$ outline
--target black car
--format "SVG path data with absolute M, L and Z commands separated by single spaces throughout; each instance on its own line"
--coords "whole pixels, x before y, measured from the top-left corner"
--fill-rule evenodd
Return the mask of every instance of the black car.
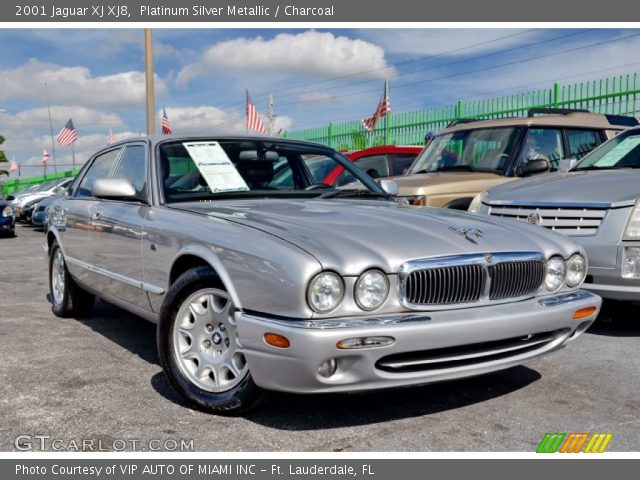
M 5 197 L 1 192 L 0 195 L 0 235 L 5 236 L 13 236 L 15 233 L 15 218 L 13 209 L 9 204 L 11 200 L 13 200 L 12 196 Z

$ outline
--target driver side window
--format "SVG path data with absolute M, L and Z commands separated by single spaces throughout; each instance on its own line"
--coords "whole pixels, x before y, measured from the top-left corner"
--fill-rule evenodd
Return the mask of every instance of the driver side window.
M 108 177 L 120 152 L 120 149 L 115 149 L 107 152 L 96 157 L 85 173 L 74 193 L 74 197 L 92 197 L 92 188 L 95 181 L 100 178 Z

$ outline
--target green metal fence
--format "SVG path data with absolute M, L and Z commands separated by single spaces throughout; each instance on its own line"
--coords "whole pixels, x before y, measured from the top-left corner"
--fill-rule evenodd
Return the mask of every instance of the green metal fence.
M 6 195 L 11 194 L 31 185 L 42 183 L 46 181 L 73 177 L 80 171 L 79 167 L 69 171 L 54 173 L 56 174 L 48 174 L 44 176 L 33 177 L 7 180 L 4 184 L 0 184 L 0 191 Z
M 547 107 L 588 109 L 595 113 L 626 115 L 634 116 L 638 111 L 637 103 L 640 92 L 638 85 L 638 74 L 634 73 L 600 80 L 563 85 L 555 82 L 551 88 L 510 95 L 466 102 L 461 100 L 450 106 L 387 115 L 370 134 L 364 130 L 359 120 L 342 123 L 330 123 L 326 126 L 295 131 L 285 133 L 287 138 L 313 141 L 329 145 L 340 150 L 355 150 L 377 145 L 392 144 L 423 144 L 425 132 L 441 130 L 454 120 L 467 119 L 483 119 L 526 116 L 529 109 Z

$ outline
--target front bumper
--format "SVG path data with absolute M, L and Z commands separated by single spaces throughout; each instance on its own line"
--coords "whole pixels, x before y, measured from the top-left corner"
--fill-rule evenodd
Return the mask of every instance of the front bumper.
M 601 297 L 582 290 L 577 292 L 527 300 L 522 302 L 456 310 L 325 320 L 273 320 L 240 312 L 236 314 L 238 333 L 253 378 L 257 385 L 266 389 L 302 393 L 312 393 L 365 390 L 423 384 L 478 375 L 515 366 L 560 348 L 586 330 L 595 319 L 601 305 Z M 351 337 L 387 336 L 396 339 L 391 346 L 353 350 L 338 349 L 336 343 Z M 265 343 L 264 333 L 276 333 L 290 340 L 289 348 L 278 348 Z M 320 375 L 319 366 L 331 359 L 335 360 L 336 372 L 328 377 Z M 575 321 L 572 316 L 578 309 L 595 306 L 597 311 L 584 318 Z
M 13 232 L 14 232 L 15 228 L 15 218 L 12 216 L 8 217 L 0 217 L 0 233 Z

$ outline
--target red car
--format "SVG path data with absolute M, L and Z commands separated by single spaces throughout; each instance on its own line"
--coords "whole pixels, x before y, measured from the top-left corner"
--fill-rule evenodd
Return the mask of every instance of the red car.
M 416 157 L 422 150 L 423 146 L 401 146 L 387 145 L 368 148 L 363 150 L 348 153 L 346 156 L 352 161 L 357 163 L 360 168 L 374 178 L 383 178 L 391 176 L 398 176 L 403 175 L 413 162 Z M 349 172 L 345 172 L 343 167 L 335 167 L 321 182 L 333 186 L 341 186 L 355 181 Z

